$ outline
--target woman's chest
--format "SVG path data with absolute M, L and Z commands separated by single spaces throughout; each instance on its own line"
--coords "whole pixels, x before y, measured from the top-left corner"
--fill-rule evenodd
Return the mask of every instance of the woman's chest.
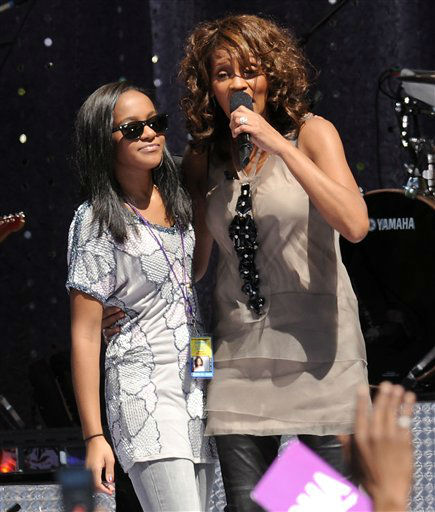
M 271 156 L 257 176 L 241 177 L 241 179 L 229 180 L 225 178 L 223 167 L 211 169 L 207 199 L 207 224 L 214 237 L 218 240 L 227 234 L 228 226 L 239 210 L 242 186 L 249 184 L 250 200 L 252 204 L 251 214 L 255 221 L 260 237 L 267 235 L 271 231 L 276 231 L 286 237 L 293 229 L 301 230 L 306 225 L 309 213 L 309 199 L 305 191 L 279 157 Z

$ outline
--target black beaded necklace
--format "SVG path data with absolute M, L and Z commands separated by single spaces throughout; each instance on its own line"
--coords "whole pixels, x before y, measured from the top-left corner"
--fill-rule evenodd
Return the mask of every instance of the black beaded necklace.
M 252 211 L 252 201 L 250 183 L 241 183 L 241 192 L 236 204 L 235 215 L 229 226 L 229 236 L 232 241 L 239 260 L 239 273 L 243 283 L 241 290 L 248 298 L 248 307 L 258 315 L 262 315 L 265 302 L 265 298 L 261 296 L 259 286 L 260 282 L 259 275 L 255 262 L 255 258 L 258 247 L 257 230 Z M 255 175 L 261 153 L 259 150 L 252 172 Z

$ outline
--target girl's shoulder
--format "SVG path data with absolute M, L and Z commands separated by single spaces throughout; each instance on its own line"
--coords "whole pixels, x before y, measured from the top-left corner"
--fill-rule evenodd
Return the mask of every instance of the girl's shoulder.
M 98 224 L 94 220 L 94 216 L 92 204 L 88 201 L 85 201 L 77 207 L 74 213 L 70 229 L 91 230 L 94 228 L 94 224 Z
M 92 204 L 88 201 L 84 201 L 86 202 L 81 203 L 76 209 L 74 213 L 73 220 L 73 222 L 82 222 L 83 220 L 87 220 L 93 217 L 93 209 Z
M 95 218 L 93 206 L 89 201 L 86 201 L 79 205 L 74 214 L 69 230 L 69 244 L 82 245 L 94 240 L 99 239 L 105 239 L 109 242 L 112 238 L 108 230 L 100 229 L 99 221 Z

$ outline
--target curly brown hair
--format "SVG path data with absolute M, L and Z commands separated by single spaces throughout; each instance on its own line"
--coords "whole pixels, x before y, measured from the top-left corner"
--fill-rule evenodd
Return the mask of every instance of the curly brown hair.
M 193 139 L 193 145 L 204 150 L 213 141 L 221 142 L 229 132 L 227 118 L 221 109 L 212 100 L 210 94 L 211 86 L 210 71 L 212 54 L 218 49 L 223 49 L 236 58 L 243 68 L 250 68 L 250 57 L 254 56 L 261 71 L 266 77 L 268 84 L 267 110 L 271 124 L 282 133 L 297 132 L 302 124 L 302 118 L 308 111 L 307 93 L 309 84 L 308 63 L 293 34 L 288 30 L 267 19 L 253 15 L 231 15 L 224 18 L 199 24 L 188 37 L 185 48 L 185 56 L 181 62 L 179 75 L 187 88 L 181 100 L 181 105 L 186 117 L 187 128 Z

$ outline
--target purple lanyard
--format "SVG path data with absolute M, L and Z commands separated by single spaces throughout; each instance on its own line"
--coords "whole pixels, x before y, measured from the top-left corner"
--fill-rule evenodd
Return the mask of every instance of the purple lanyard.
M 196 325 L 195 317 L 192 305 L 187 292 L 187 281 L 186 260 L 186 256 L 183 233 L 182 229 L 179 228 L 182 249 L 183 261 L 182 265 L 183 269 L 183 274 L 184 286 L 180 282 L 170 261 L 167 253 L 161 241 L 153 231 L 150 222 L 146 219 L 143 216 L 134 206 L 129 203 L 127 203 L 146 227 L 158 245 L 162 252 L 175 279 L 182 294 L 185 304 L 185 309 L 188 319 L 188 323 Z

